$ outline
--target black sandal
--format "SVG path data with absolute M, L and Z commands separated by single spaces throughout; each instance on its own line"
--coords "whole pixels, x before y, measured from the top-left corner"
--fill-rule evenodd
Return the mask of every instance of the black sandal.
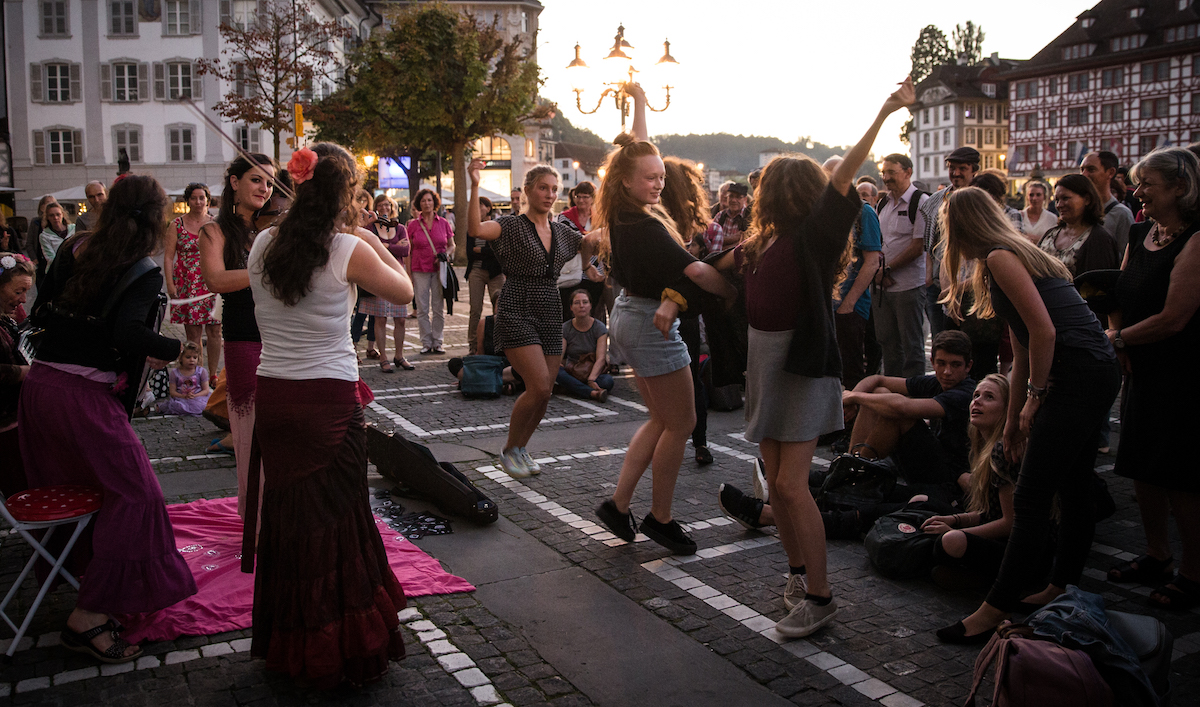
M 124 627 L 119 626 L 110 620 L 104 624 L 80 633 L 67 628 L 60 633 L 60 640 L 63 646 L 70 650 L 89 654 L 101 662 L 109 664 L 120 664 L 130 662 L 135 660 L 143 655 L 143 650 L 139 647 L 135 653 L 126 656 L 125 651 L 133 645 L 118 636 Z M 102 652 L 95 647 L 91 640 L 107 631 L 111 633 L 114 642 L 108 649 Z
M 1172 573 L 1168 568 L 1174 561 L 1172 556 L 1164 560 L 1160 560 L 1148 555 L 1142 555 L 1129 562 L 1109 569 L 1107 573 L 1107 581 L 1117 583 L 1137 583 L 1154 586 L 1163 583 L 1169 582 L 1172 577 Z
M 1151 592 L 1149 599 L 1151 606 L 1172 611 L 1182 611 L 1190 609 L 1200 603 L 1200 582 L 1194 581 L 1176 573 L 1169 583 L 1162 586 Z

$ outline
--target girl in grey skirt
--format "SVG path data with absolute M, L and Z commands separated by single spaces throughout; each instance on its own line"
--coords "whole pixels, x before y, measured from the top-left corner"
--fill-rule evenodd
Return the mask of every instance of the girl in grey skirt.
M 852 227 L 863 206 L 851 184 L 887 115 L 915 101 L 911 80 L 906 79 L 884 104 L 871 127 L 829 177 L 815 161 L 803 156 L 776 158 L 764 168 L 755 196 L 753 228 L 744 243 L 717 263 L 718 268 L 744 268 L 749 334 L 746 386 L 747 439 L 759 443 L 780 537 L 792 569 L 783 600 L 789 614 L 775 626 L 779 634 L 792 639 L 809 635 L 833 619 L 838 609 L 827 580 L 825 537 L 821 517 L 808 486 L 808 475 L 819 435 L 842 429 L 841 363 L 835 335 L 832 296 Z

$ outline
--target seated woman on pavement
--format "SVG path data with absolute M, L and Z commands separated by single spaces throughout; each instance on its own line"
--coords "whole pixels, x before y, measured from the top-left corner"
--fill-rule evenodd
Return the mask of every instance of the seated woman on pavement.
M 572 318 L 562 324 L 564 345 L 563 358 L 554 384 L 576 398 L 605 402 L 614 385 L 613 377 L 606 373 L 607 361 L 608 330 L 602 322 L 592 316 L 591 296 L 587 290 L 580 288 L 573 292 L 571 298 Z M 578 377 L 581 373 L 585 378 Z
M 1006 377 L 993 373 L 981 380 L 973 393 L 970 408 L 971 469 L 966 494 L 966 512 L 931 517 L 921 526 L 925 533 L 939 535 L 934 552 L 935 568 L 933 574 L 934 582 L 949 588 L 966 581 L 982 586 L 984 581 L 990 583 L 998 572 L 1012 525 L 1014 484 L 1021 463 L 1008 461 L 1004 454 L 1003 437 L 1008 405 L 1010 385 Z
M 966 490 L 969 477 L 968 407 L 977 382 L 969 376 L 972 360 L 972 345 L 968 335 L 958 331 L 945 331 L 934 337 L 930 348 L 934 374 L 905 378 L 876 375 L 867 377 L 842 395 L 847 425 L 853 423 L 850 453 L 867 460 L 881 460 L 891 455 L 899 468 L 899 473 L 909 486 L 904 493 L 925 493 L 933 500 L 951 504 Z

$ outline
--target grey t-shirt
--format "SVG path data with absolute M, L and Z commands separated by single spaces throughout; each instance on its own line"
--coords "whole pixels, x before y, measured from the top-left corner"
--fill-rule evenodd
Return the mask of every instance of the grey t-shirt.
M 593 319 L 592 327 L 587 331 L 582 332 L 577 330 L 573 324 L 573 320 L 569 320 L 563 323 L 562 327 L 563 337 L 566 342 L 565 352 L 568 361 L 574 361 L 584 355 L 595 352 L 599 338 L 608 334 L 606 326 L 599 319 Z
M 1134 219 L 1133 215 L 1129 208 L 1111 195 L 1109 201 L 1105 204 L 1106 214 L 1104 218 L 1104 227 L 1113 235 L 1117 242 L 1120 255 L 1123 259 L 1129 238 L 1129 231 Z

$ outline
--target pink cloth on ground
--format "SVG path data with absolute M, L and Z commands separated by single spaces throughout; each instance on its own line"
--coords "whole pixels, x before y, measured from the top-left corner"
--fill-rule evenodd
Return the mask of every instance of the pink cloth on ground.
M 121 617 L 128 630 L 122 637 L 131 642 L 172 640 L 184 635 L 208 635 L 251 627 L 255 575 L 240 572 L 241 543 L 243 520 L 238 516 L 236 497 L 169 505 L 168 512 L 174 531 L 176 546 L 194 575 L 198 593 L 174 605 L 153 613 Z M 408 597 L 475 591 L 475 587 L 465 580 L 444 571 L 439 562 L 422 551 L 376 516 L 376 521 L 388 555 L 390 565 Z

